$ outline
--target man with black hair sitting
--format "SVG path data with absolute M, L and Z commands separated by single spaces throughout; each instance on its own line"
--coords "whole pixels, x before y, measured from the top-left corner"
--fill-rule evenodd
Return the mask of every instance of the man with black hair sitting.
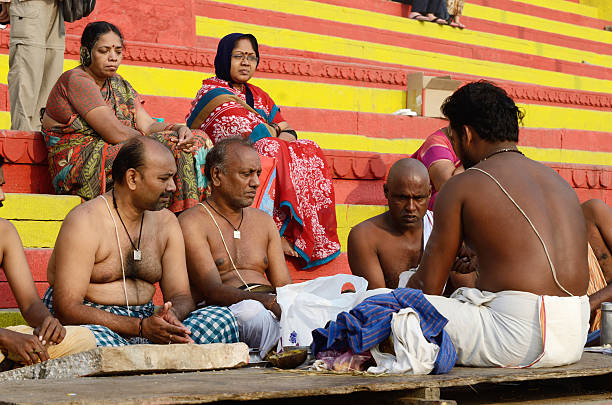
M 99 197 L 75 207 L 67 216 L 61 227 L 48 268 L 48 280 L 52 286 L 45 295 L 45 302 L 53 308 L 59 319 L 66 324 L 85 325 L 94 332 L 98 346 L 117 346 L 136 343 L 232 343 L 238 341 L 238 332 L 235 319 L 229 310 L 223 307 L 208 307 L 196 310 L 191 296 L 185 262 L 185 250 L 183 238 L 177 218 L 172 212 L 164 208 L 176 187 L 173 178 L 177 169 L 173 155 L 167 147 L 152 138 L 141 136 L 128 140 L 118 153 L 112 168 L 114 188 Z M 158 281 L 166 303 L 160 308 L 155 308 L 152 301 Z

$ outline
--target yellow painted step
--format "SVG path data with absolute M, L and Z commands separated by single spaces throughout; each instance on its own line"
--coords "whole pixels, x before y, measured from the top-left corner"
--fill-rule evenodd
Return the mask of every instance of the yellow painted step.
M 6 193 L 2 208 L 0 208 L 0 216 L 6 219 L 15 220 L 62 221 L 70 210 L 81 203 L 81 198 L 77 196 L 59 195 L 37 194 Z
M 52 221 L 22 220 L 10 220 L 16 228 L 22 240 L 24 248 L 53 248 L 62 223 L 60 220 Z
M 466 1 L 464 8 L 464 15 L 476 18 L 528 28 L 550 33 L 561 33 L 566 36 L 595 41 L 608 44 L 612 44 L 612 32 L 605 31 L 602 29 L 597 29 L 533 16 L 529 15 L 516 13 L 484 6 L 477 5 Z M 561 0 L 555 3 L 563 3 Z M 610 0 L 601 0 L 605 2 Z
M 0 216 L 11 221 L 15 226 L 21 238 L 25 248 L 52 248 L 54 244 L 63 220 L 70 210 L 81 203 L 81 198 L 76 196 L 64 196 L 40 194 L 29 194 L 7 193 L 4 205 L 0 210 Z
M 387 210 L 386 206 L 377 205 L 337 204 L 336 209 L 337 223 L 338 227 L 337 229 L 338 235 L 341 245 L 341 251 L 346 253 L 347 247 L 347 241 L 348 235 L 352 227 L 365 220 L 380 214 Z
M 256 36 L 260 44 L 275 47 L 293 49 L 380 62 L 391 63 L 430 70 L 440 70 L 496 79 L 508 80 L 553 87 L 607 93 L 612 92 L 612 81 L 520 66 L 437 53 L 363 41 L 341 38 L 329 35 L 324 35 L 226 20 L 196 16 L 196 33 L 201 36 L 220 38 L 231 32 L 249 32 Z
M 2 309 L 0 312 L 0 328 L 4 328 L 9 326 L 22 325 L 27 325 L 27 323 L 19 311 L 20 310 L 14 309 L 6 310 Z
M 566 47 L 547 44 L 508 36 L 470 30 L 456 30 L 436 24 L 424 24 L 409 20 L 403 17 L 305 0 L 280 1 L 274 0 L 259 0 L 255 3 L 251 0 L 210 0 L 213 1 L 264 10 L 281 12 L 297 16 L 314 18 L 327 21 L 331 24 L 335 22 L 343 23 L 406 34 L 421 36 L 425 39 L 432 38 L 455 42 L 462 44 L 479 46 L 551 58 L 579 63 L 586 62 L 601 66 L 612 66 L 612 56 Z M 486 20 L 489 15 L 485 13 L 482 17 Z M 474 11 L 481 12 L 481 8 Z
M 309 139 L 315 142 L 323 149 L 361 151 L 381 153 L 406 154 L 410 155 L 416 151 L 423 143 L 423 139 L 400 138 L 402 139 L 383 139 L 358 135 L 323 133 L 302 131 L 300 134 L 301 138 Z M 538 148 L 521 146 L 520 149 L 528 157 L 535 160 L 543 162 L 551 162 L 577 164 L 608 165 L 612 165 L 612 153 L 606 152 L 602 152 L 548 148 Z
M 539 7 L 551 9 L 593 18 L 598 18 L 598 11 L 596 7 L 564 0 L 565 1 L 555 0 L 513 0 L 516 2 L 533 5 Z
M 21 237 L 24 247 L 29 248 L 54 248 L 56 238 L 65 215 L 75 206 L 81 202 L 78 197 L 65 196 L 34 195 L 30 198 L 13 198 L 24 194 L 7 194 L 7 210 L 2 212 L 4 218 L 11 220 Z M 346 239 L 351 228 L 360 222 L 386 211 L 386 206 L 368 205 L 358 205 L 336 204 L 336 211 L 339 237 L 344 250 L 346 250 Z M 15 204 L 20 201 L 24 203 L 24 209 L 22 213 L 15 211 Z M 56 197 L 64 202 L 53 201 L 50 197 Z M 38 212 L 31 210 L 34 206 L 38 207 Z M 8 205 L 12 199 L 12 207 Z
M 288 80 L 254 78 L 252 83 L 265 89 L 280 106 L 378 113 L 391 113 L 406 106 L 405 91 L 399 90 Z M 202 79 L 213 75 L 213 72 L 199 72 L 174 69 L 167 69 L 123 64 L 119 70 L 120 74 L 129 81 L 139 93 L 158 96 L 193 98 L 200 88 Z M 608 132 L 612 125 L 612 112 L 549 106 L 532 104 L 520 104 L 526 111 L 525 126 L 531 128 L 563 128 L 580 130 Z M 76 67 L 77 62 L 73 60 L 65 60 L 64 69 Z M 2 63 L 4 55 L 0 55 L 0 83 L 3 70 L 7 68 Z M 5 117 L 7 121 L 7 129 L 10 116 L 5 112 L 0 118 Z M 612 91 L 612 81 L 607 81 L 610 85 Z M 416 136 L 407 132 L 408 136 Z M 581 78 L 576 78 L 578 84 Z

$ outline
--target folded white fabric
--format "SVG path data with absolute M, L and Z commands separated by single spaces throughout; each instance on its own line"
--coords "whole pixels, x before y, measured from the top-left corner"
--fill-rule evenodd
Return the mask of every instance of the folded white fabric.
M 370 351 L 376 362 L 377 366 L 368 368 L 367 372 L 378 374 L 385 373 L 396 374 L 403 373 L 420 374 L 418 375 L 428 374 L 433 370 L 435 361 L 439 352 L 439 348 L 436 344 L 428 342 L 423 336 L 418 315 L 412 308 L 404 308 L 397 313 L 393 314 L 391 324 L 392 335 L 394 344 L 395 355 L 380 352 L 378 345 Z

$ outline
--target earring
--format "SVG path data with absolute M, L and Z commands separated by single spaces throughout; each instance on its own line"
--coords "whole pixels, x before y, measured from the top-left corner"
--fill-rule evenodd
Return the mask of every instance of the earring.
M 90 51 L 87 47 L 83 46 L 81 46 L 80 51 L 80 62 L 82 66 L 86 67 L 90 65 L 91 63 L 91 55 Z

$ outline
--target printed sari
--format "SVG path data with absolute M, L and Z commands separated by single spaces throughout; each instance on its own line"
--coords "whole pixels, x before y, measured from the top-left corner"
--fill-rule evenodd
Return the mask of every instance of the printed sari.
M 54 127 L 43 131 L 48 150 L 49 168 L 54 189 L 59 194 L 76 194 L 87 200 L 104 193 L 113 183 L 111 175 L 113 161 L 123 144 L 109 144 L 78 114 L 73 113 L 67 124 Z M 180 151 L 170 139 L 177 136 L 176 131 L 162 131 L 149 135 L 168 147 L 176 158 L 177 172 L 174 178 L 176 186 L 168 208 L 174 212 L 179 212 L 195 205 L 205 197 L 207 184 L 204 174 L 205 157 L 212 144 L 206 135 L 201 131 L 194 131 L 194 146 L 191 154 Z M 137 104 L 141 99 L 128 82 L 117 74 L 107 80 L 101 91 L 102 97 L 122 124 L 135 129 L 135 116 Z M 49 97 L 48 104 L 59 105 L 59 101 Z
M 245 94 L 234 88 L 226 81 L 214 77 L 203 81 L 203 85 L 193 102 L 186 122 L 189 127 L 203 130 L 214 143 L 226 137 L 238 136 L 250 139 L 260 155 L 276 159 L 276 176 L 273 176 L 268 184 L 263 184 L 265 197 L 259 207 L 272 215 L 282 236 L 288 240 L 305 263 L 304 270 L 329 262 L 341 252 L 336 228 L 335 199 L 330 168 L 320 148 L 311 140 L 300 140 L 289 142 L 273 137 L 276 133 L 270 124 L 284 121 L 279 109 L 264 91 L 253 85 L 245 84 L 253 95 L 253 108 L 247 104 Z M 272 201 L 266 210 L 266 200 Z
M 411 157 L 418 160 L 423 163 L 428 170 L 433 164 L 442 160 L 449 160 L 456 168 L 460 166 L 461 162 L 455 153 L 450 142 L 443 129 L 439 129 L 427 137 L 425 141 Z M 428 209 L 433 210 L 435 200 L 438 190 L 435 189 L 433 183 L 431 183 L 432 191 L 432 195 L 429 202 Z

